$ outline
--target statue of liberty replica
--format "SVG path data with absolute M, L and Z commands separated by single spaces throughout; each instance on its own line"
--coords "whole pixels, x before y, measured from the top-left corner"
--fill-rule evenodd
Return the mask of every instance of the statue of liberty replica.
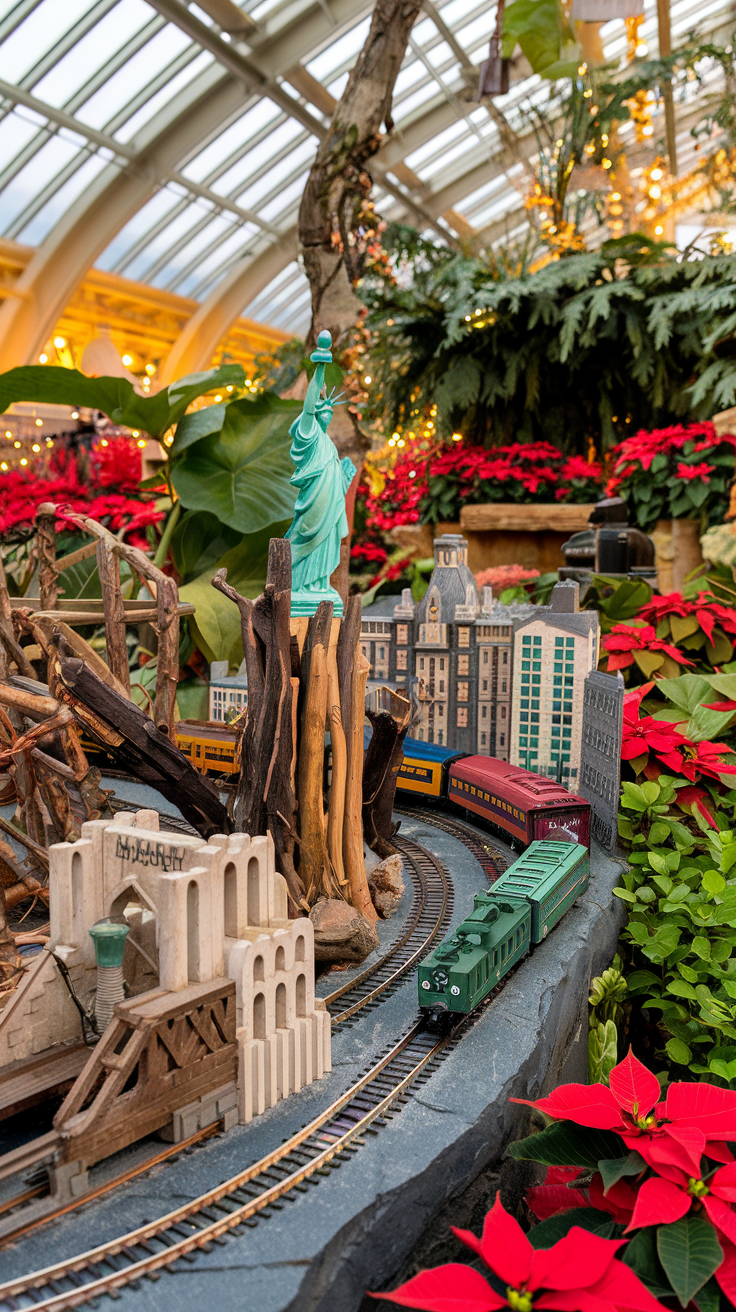
M 332 361 L 330 332 L 322 331 L 318 337 L 317 348 L 310 356 L 316 367 L 307 389 L 302 413 L 289 429 L 292 440 L 290 455 L 296 467 L 290 481 L 298 490 L 293 521 L 286 535 L 291 545 L 292 571 L 291 616 L 312 616 L 321 601 L 332 601 L 336 618 L 343 615 L 343 600 L 330 583 L 331 575 L 339 563 L 341 540 L 349 533 L 344 498 L 356 471 L 353 462 L 347 457 L 340 461 L 336 448 L 327 431 L 336 401 L 333 395 L 323 397 L 325 368 Z

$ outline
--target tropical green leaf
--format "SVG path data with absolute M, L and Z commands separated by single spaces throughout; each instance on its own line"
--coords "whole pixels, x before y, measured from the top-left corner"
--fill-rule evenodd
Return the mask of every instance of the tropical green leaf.
M 601 1174 L 605 1193 L 622 1178 L 630 1176 L 637 1176 L 647 1169 L 647 1164 L 640 1154 L 631 1150 L 626 1157 L 617 1157 L 610 1159 L 601 1159 L 598 1164 L 598 1168 Z
M 672 1287 L 684 1308 L 712 1276 L 723 1261 L 723 1252 L 714 1229 L 710 1223 L 697 1216 L 687 1216 L 679 1221 L 658 1227 L 656 1240 L 658 1257 Z
M 289 402 L 283 407 L 254 413 L 253 403 L 247 400 L 230 402 L 221 429 L 195 441 L 172 464 L 171 477 L 175 489 L 187 509 L 210 511 L 224 524 L 241 532 L 251 534 L 259 531 L 271 523 L 291 519 L 296 498 L 296 490 L 290 483 L 293 467 L 289 455 L 290 442 L 289 425 L 301 410 L 301 402 Z
M 227 568 L 228 581 L 242 595 L 254 600 L 262 592 L 265 585 L 269 542 L 271 538 L 283 536 L 289 522 L 270 524 L 265 530 L 244 536 L 240 543 L 198 577 L 180 589 L 180 600 L 196 605 L 196 614 L 190 618 L 193 639 L 208 661 L 228 659 L 230 665 L 237 667 L 243 658 L 243 654 L 239 612 L 235 604 L 211 586 L 211 581 L 218 569 Z
M 216 566 L 220 559 L 240 543 L 242 536 L 238 531 L 221 524 L 217 516 L 208 511 L 187 511 L 180 519 L 172 538 L 171 549 L 175 564 L 184 585 Z
M 244 384 L 244 372 L 241 365 L 230 364 L 184 377 L 153 395 L 146 397 L 139 396 L 128 379 L 108 377 L 89 377 L 76 370 L 56 366 L 40 365 L 21 366 L 0 375 L 0 413 L 5 412 L 10 404 L 17 402 L 46 402 L 100 410 L 116 423 L 144 431 L 153 438 L 161 439 L 168 428 L 178 423 L 190 403 L 201 395 L 218 388 Z

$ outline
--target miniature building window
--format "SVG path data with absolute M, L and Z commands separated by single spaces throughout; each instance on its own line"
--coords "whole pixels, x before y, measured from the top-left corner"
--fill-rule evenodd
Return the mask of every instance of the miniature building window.
M 444 694 L 445 690 L 445 681 L 440 679 L 439 684 L 439 692 Z
M 505 733 L 501 733 L 499 739 L 499 745 L 504 748 L 506 744 L 506 737 Z M 514 814 L 516 815 L 517 813 L 515 810 Z
M 488 710 L 487 704 L 482 704 L 482 707 L 481 712 L 482 718 L 487 718 L 487 708 Z
M 253 1035 L 255 1039 L 260 1039 L 265 1040 L 266 1036 L 266 1015 L 265 994 L 259 993 L 254 997 L 253 1010 Z
M 406 644 L 408 641 L 408 626 L 404 624 L 397 625 L 396 634 L 396 641 L 400 644 Z
M 508 650 L 504 649 L 502 653 L 502 664 L 508 664 Z
M 487 744 L 487 734 L 485 733 L 481 733 L 481 746 L 486 746 Z
M 488 649 L 484 649 L 483 652 L 483 664 L 488 664 Z
M 439 702 L 437 709 L 438 716 L 441 718 L 444 716 L 444 704 Z
M 460 681 L 457 686 L 457 697 L 459 701 L 468 701 L 468 690 L 469 686 L 467 682 Z
M 385 648 L 386 647 L 382 646 L 378 648 L 378 659 L 382 661 L 385 660 Z
M 468 720 L 467 717 L 467 707 L 458 707 L 457 712 L 457 727 L 467 727 Z
M 369 644 L 365 643 L 361 643 L 361 651 L 363 656 L 366 660 L 370 660 Z
M 487 693 L 488 689 L 488 679 L 483 679 L 482 684 L 482 691 Z
M 529 671 L 531 667 L 529 660 L 523 660 L 521 665 L 522 671 Z M 561 665 L 560 668 L 560 673 L 561 671 Z M 554 668 L 557 669 L 557 667 Z
M 399 650 L 396 654 L 396 667 L 400 670 L 407 670 L 408 652 L 405 650 Z
M 458 657 L 457 670 L 458 675 L 469 675 L 469 655 L 463 655 Z
M 501 692 L 506 694 L 507 690 L 507 680 L 505 677 L 501 682 Z
M 285 970 L 285 954 L 283 946 L 279 946 L 277 949 L 275 959 L 275 968 L 277 971 L 281 971 Z
M 419 665 L 420 671 L 424 671 L 425 669 L 425 661 L 423 657 L 419 660 Z
M 566 647 L 571 648 L 569 647 L 574 647 L 575 639 L 571 637 L 566 639 L 565 642 Z
M 444 745 L 444 734 L 442 730 L 439 730 L 437 739 L 438 745 Z
M 299 935 L 296 940 L 295 951 L 295 961 L 303 961 L 306 959 L 305 948 L 305 940 L 303 935 Z
M 234 863 L 230 862 L 226 867 L 224 873 L 224 932 L 228 936 L 237 938 L 237 872 Z
M 263 956 L 259 955 L 254 959 L 253 974 L 254 981 L 261 981 L 265 980 L 264 965 L 264 961 Z
M 444 672 L 445 668 L 445 660 L 444 658 L 440 658 L 439 663 L 439 667 L 440 671 Z
M 561 637 L 555 637 L 555 648 L 559 648 L 564 646 L 564 639 Z
M 247 917 L 249 925 L 261 925 L 259 862 L 256 857 L 251 857 L 248 863 L 247 876 Z
M 199 978 L 199 888 L 196 880 L 192 879 L 188 884 L 187 893 L 187 938 L 188 958 L 187 971 L 189 980 L 193 982 Z
M 458 647 L 468 647 L 470 644 L 470 632 L 469 628 L 463 626 L 458 629 Z
M 307 1012 L 306 1007 L 306 976 L 302 974 L 298 976 L 296 983 L 296 991 L 295 1000 L 297 1017 L 306 1017 Z
M 286 985 L 282 982 L 277 986 L 275 998 L 275 1015 L 276 1027 L 284 1030 L 287 1026 Z
M 501 718 L 504 719 L 506 718 L 507 710 L 506 706 L 505 705 L 501 707 Z

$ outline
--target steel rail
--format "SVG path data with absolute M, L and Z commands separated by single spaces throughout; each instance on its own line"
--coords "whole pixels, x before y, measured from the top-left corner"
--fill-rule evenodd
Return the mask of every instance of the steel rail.
M 449 834 L 462 843 L 475 857 L 493 883 L 514 859 L 513 852 L 509 845 L 491 835 L 487 838 L 469 825 L 458 819 L 443 812 L 429 812 L 421 807 L 412 807 L 398 804 L 396 810 L 410 818 L 420 820 Z
M 441 861 L 412 840 L 398 836 L 394 841 L 409 868 L 409 873 L 415 884 L 416 894 L 409 921 L 403 933 L 384 956 L 324 999 L 335 1025 L 340 1024 L 395 986 L 426 954 L 437 937 L 444 932 L 450 921 L 453 903 L 452 884 Z M 335 1005 L 339 999 L 343 1000 L 340 1010 Z
M 366 1131 L 406 1096 L 411 1084 L 458 1040 L 456 1030 L 443 1037 L 429 1036 L 420 1020 L 382 1056 L 350 1089 L 295 1136 L 249 1168 L 157 1220 L 145 1224 L 114 1240 L 35 1272 L 0 1284 L 0 1308 L 13 1312 L 22 1307 L 58 1310 L 74 1307 L 158 1271 L 198 1248 L 204 1248 L 246 1223 L 297 1190 L 303 1191 L 313 1175 L 326 1174 L 348 1152 L 357 1150 Z M 248 1186 L 258 1189 L 258 1179 L 264 1179 L 267 1187 L 254 1195 Z M 279 1180 L 278 1171 L 286 1163 L 286 1174 Z M 70 1288 L 59 1290 L 58 1284 L 68 1280 Z M 105 1262 L 112 1268 L 107 1272 L 99 1272 Z M 114 1260 L 122 1258 L 125 1266 L 114 1266 Z M 181 1233 L 188 1224 L 190 1232 Z

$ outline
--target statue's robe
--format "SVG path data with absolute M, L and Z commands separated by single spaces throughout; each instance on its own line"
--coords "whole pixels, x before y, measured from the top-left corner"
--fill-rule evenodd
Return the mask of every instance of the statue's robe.
M 290 451 L 291 458 L 296 467 L 290 481 L 298 490 L 293 521 L 285 537 L 291 542 L 293 592 L 326 589 L 329 585 L 329 578 L 339 562 L 341 540 L 349 533 L 345 505 L 345 495 L 355 473 L 355 467 L 347 457 L 341 462 L 334 444 L 316 417 L 303 414 L 291 426 L 292 445 Z

